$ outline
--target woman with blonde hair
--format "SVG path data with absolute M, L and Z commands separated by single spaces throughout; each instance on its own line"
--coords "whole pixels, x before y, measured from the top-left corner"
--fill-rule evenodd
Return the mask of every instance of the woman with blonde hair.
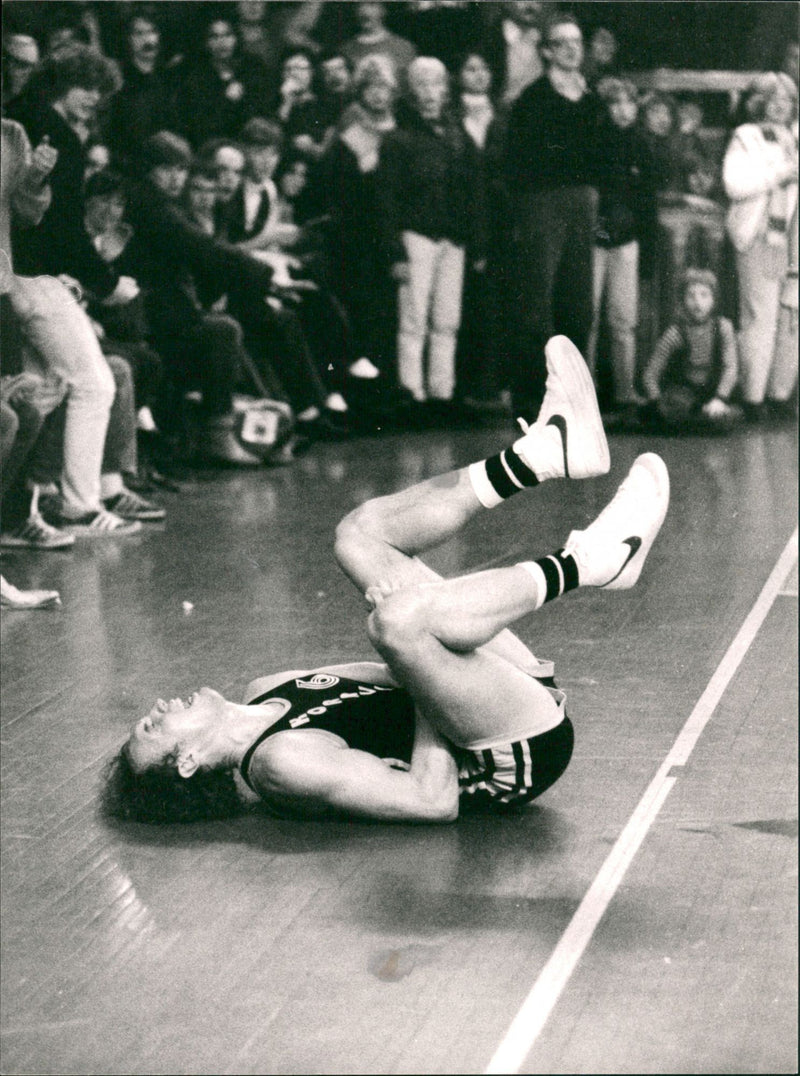
M 767 73 L 757 79 L 745 103 L 751 121 L 737 128 L 726 152 L 723 168 L 724 187 L 731 202 L 727 218 L 727 230 L 736 252 L 740 306 L 741 386 L 746 415 L 756 421 L 763 415 L 765 400 L 773 409 L 786 410 L 797 379 L 797 198 L 798 184 L 797 87 L 784 73 Z M 785 331 L 794 324 L 794 333 Z

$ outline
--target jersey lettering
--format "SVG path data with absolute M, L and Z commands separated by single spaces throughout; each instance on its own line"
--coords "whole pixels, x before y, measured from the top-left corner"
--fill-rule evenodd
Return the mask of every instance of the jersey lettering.
M 289 725 L 293 728 L 297 727 L 304 724 L 309 723 L 310 719 L 307 714 L 303 714 L 289 720 Z

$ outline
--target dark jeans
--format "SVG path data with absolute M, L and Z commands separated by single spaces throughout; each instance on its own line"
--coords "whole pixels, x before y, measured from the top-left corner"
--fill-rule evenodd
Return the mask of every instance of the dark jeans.
M 516 256 L 517 270 L 511 294 L 516 307 L 517 345 L 512 360 L 511 385 L 516 403 L 537 409 L 543 397 L 546 374 L 544 347 L 550 337 L 556 334 L 566 335 L 585 353 L 592 324 L 593 302 L 593 253 L 597 195 L 593 187 L 577 186 L 550 190 L 536 190 L 517 195 L 515 203 Z

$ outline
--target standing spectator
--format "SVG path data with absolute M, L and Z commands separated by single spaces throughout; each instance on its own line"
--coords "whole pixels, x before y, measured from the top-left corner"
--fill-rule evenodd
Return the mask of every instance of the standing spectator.
M 328 143 L 329 135 L 322 108 L 313 89 L 314 78 L 313 55 L 307 50 L 294 48 L 287 51 L 282 64 L 278 103 L 275 112 L 282 125 L 288 142 L 296 149 L 315 159 L 322 155 Z
M 234 137 L 249 118 L 264 113 L 270 100 L 272 87 L 269 70 L 259 58 L 241 51 L 233 19 L 215 12 L 203 24 L 199 53 L 181 65 L 178 76 L 177 106 L 180 130 L 195 148 L 211 137 Z
M 85 163 L 85 147 L 96 127 L 98 109 L 102 100 L 119 88 L 119 74 L 113 62 L 84 45 L 77 44 L 43 61 L 36 81 L 46 104 L 42 108 L 38 94 L 31 98 L 27 92 L 9 112 L 23 125 L 34 145 L 46 140 L 57 152 L 57 159 L 50 178 L 52 201 L 38 228 L 20 234 L 15 241 L 17 270 L 26 275 L 69 274 L 96 297 L 114 302 L 130 299 L 135 289 L 132 280 L 120 281 L 99 257 L 83 228 L 84 205 L 83 190 Z
M 400 284 L 399 295 L 398 369 L 400 382 L 417 403 L 433 402 L 430 414 L 447 416 L 455 388 L 455 352 L 461 313 L 465 245 L 471 226 L 465 132 L 445 113 L 449 87 L 447 69 L 433 57 L 417 57 L 407 71 L 411 108 L 407 128 L 388 133 L 382 147 L 380 167 L 388 217 L 397 251 L 394 273 Z
M 500 393 L 507 388 L 507 347 L 505 297 L 510 210 L 503 180 L 504 122 L 490 95 L 492 72 L 485 58 L 479 53 L 469 52 L 458 67 L 459 92 L 457 113 L 466 136 L 467 168 L 470 178 L 470 202 L 473 218 L 472 241 L 467 249 L 461 331 L 459 335 L 457 383 L 459 396 L 467 406 L 494 407 L 500 403 Z
M 515 408 L 536 413 L 545 386 L 544 346 L 552 334 L 566 334 L 584 354 L 592 325 L 593 255 L 597 199 L 596 158 L 597 127 L 601 113 L 597 99 L 588 89 L 581 72 L 583 41 L 581 29 L 571 15 L 555 14 L 545 29 L 541 52 L 548 72 L 524 90 L 510 111 L 507 145 L 507 166 L 510 191 L 515 204 L 518 264 L 515 292 L 519 321 L 519 339 L 512 386 Z
M 116 165 L 130 174 L 135 171 L 138 155 L 146 138 L 159 130 L 175 128 L 176 118 L 173 103 L 174 87 L 161 62 L 161 35 L 154 6 L 134 7 L 125 24 L 125 56 L 122 63 L 123 85 L 110 102 L 109 141 L 114 152 Z
M 670 95 L 655 91 L 646 95 L 641 102 L 640 115 L 643 130 L 653 157 L 656 170 L 657 188 L 660 192 L 675 190 L 677 183 L 677 174 L 675 165 L 674 140 L 677 124 L 677 103 Z
M 374 55 L 359 61 L 353 76 L 355 100 L 342 117 L 340 132 L 312 175 L 312 203 L 322 215 L 331 216 L 329 252 L 330 262 L 337 270 L 331 274 L 331 285 L 349 315 L 356 370 L 349 371 L 364 380 L 363 393 L 372 398 L 368 407 L 378 408 L 381 396 L 388 400 L 396 386 L 396 284 L 389 272 L 396 249 L 388 235 L 388 225 L 378 199 L 378 169 L 384 139 L 396 128 L 394 105 L 398 89 L 394 66 L 386 56 Z
M 492 68 L 494 82 L 503 103 L 509 105 L 517 99 L 525 88 L 538 79 L 544 72 L 540 51 L 544 5 L 540 0 L 507 0 L 497 6 L 501 13 L 484 45 L 483 50 Z
M 796 244 L 798 186 L 797 85 L 783 73 L 768 73 L 758 78 L 745 104 L 752 121 L 737 128 L 726 153 L 723 169 L 724 186 L 731 203 L 727 218 L 727 230 L 736 251 L 740 313 L 741 389 L 747 419 L 757 422 L 763 415 L 765 398 L 785 407 L 797 377 L 797 354 L 785 353 L 791 338 L 778 333 L 782 296 L 790 296 L 797 273 Z
M 329 133 L 325 146 L 329 145 L 344 111 L 352 101 L 353 80 L 350 66 L 340 48 L 332 48 L 320 57 L 318 64 L 320 86 L 319 103 L 322 122 Z
M 360 2 L 355 5 L 356 9 L 355 14 L 359 29 L 357 33 L 342 45 L 342 53 L 354 69 L 360 60 L 368 55 L 378 54 L 387 56 L 393 65 L 396 79 L 403 86 L 408 67 L 416 55 L 416 48 L 410 41 L 388 30 L 385 25 L 386 13 L 386 3 Z
M 626 80 L 609 78 L 600 82 L 597 92 L 606 105 L 608 114 L 599 131 L 599 204 L 594 257 L 594 315 L 587 353 L 587 364 L 594 371 L 602 312 L 605 308 L 609 326 L 614 410 L 630 410 L 642 402 L 636 390 L 636 331 L 639 307 L 639 274 L 651 276 L 657 233 L 657 213 L 654 168 L 648 145 L 637 126 L 638 94 L 634 85 Z
M 619 44 L 614 34 L 605 27 L 599 27 L 592 34 L 589 41 L 584 69 L 584 75 L 591 88 L 596 88 L 599 82 L 608 77 L 615 76 L 618 72 L 618 60 Z
M 728 402 L 736 384 L 738 364 L 735 334 L 729 319 L 715 315 L 717 284 L 716 275 L 709 270 L 690 269 L 684 274 L 680 291 L 680 303 L 677 317 L 660 338 L 645 368 L 642 379 L 649 402 L 643 413 L 646 424 L 687 431 L 704 427 L 727 429 L 738 415 Z

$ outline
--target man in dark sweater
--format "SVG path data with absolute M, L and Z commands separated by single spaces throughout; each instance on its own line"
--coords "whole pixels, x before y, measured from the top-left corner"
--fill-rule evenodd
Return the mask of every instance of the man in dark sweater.
M 525 89 L 510 112 L 507 145 L 508 182 L 515 209 L 515 228 L 518 263 L 515 297 L 518 311 L 518 349 L 511 380 L 515 409 L 536 410 L 545 388 L 544 344 L 555 332 L 567 335 L 584 352 L 592 323 L 592 253 L 597 200 L 595 144 L 600 108 L 581 74 L 583 43 L 581 30 L 571 15 L 556 14 L 544 30 L 541 49 L 547 73 Z

